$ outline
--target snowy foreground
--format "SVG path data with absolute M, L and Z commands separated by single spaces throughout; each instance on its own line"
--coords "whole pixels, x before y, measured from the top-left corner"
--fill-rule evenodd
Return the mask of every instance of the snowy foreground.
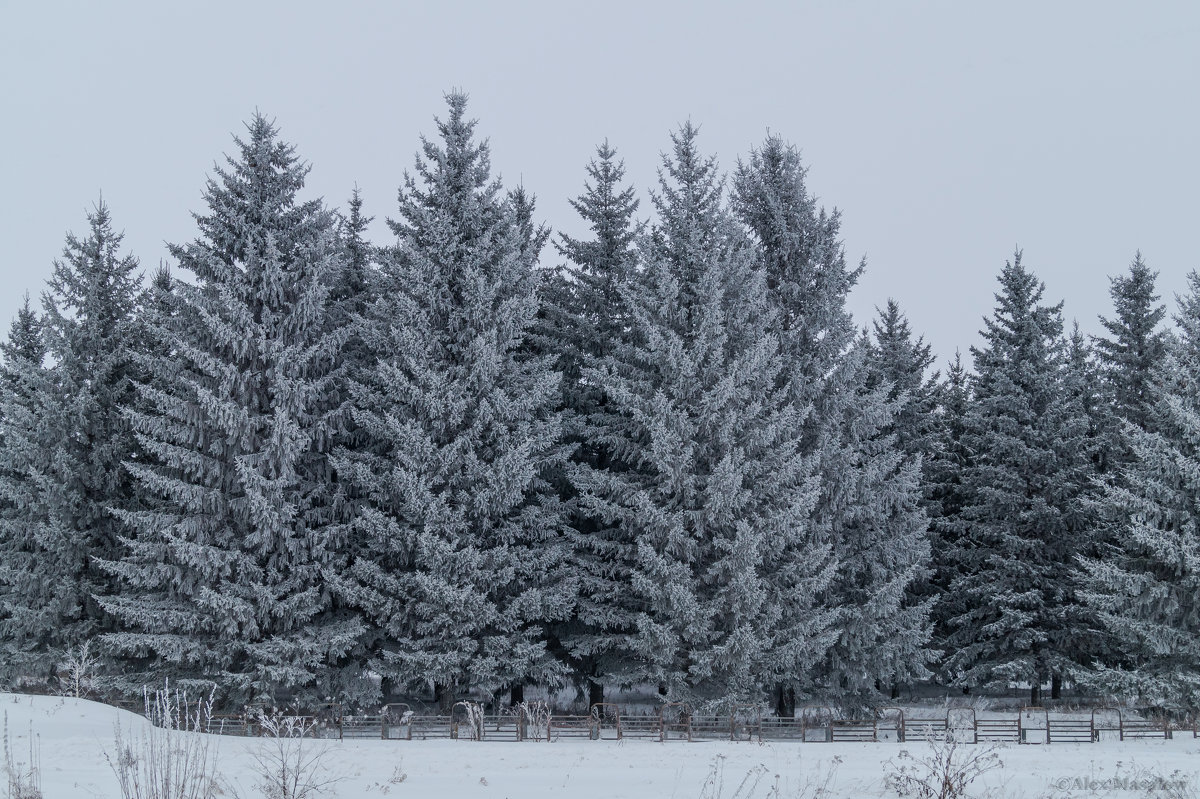
M 453 799 L 457 797 L 611 799 L 630 797 L 723 799 L 759 797 L 894 797 L 882 782 L 890 761 L 906 748 L 917 759 L 930 754 L 927 744 L 674 743 L 595 741 L 531 742 L 403 741 L 352 741 L 305 741 L 307 746 L 327 748 L 325 763 L 335 782 L 325 795 L 353 799 L 378 796 Z M 1006 797 L 1200 796 L 1200 743 L 1189 734 L 1172 740 L 997 747 L 1003 767 L 988 773 L 972 786 L 971 795 Z M 127 739 L 146 728 L 142 717 L 84 700 L 0 694 L 0 706 L 7 716 L 12 758 L 18 764 L 29 759 L 31 726 L 40 754 L 43 798 L 121 797 L 118 783 L 104 757 L 114 752 L 114 725 L 123 725 Z M 262 740 L 213 736 L 220 771 L 243 799 L 262 796 L 255 786 L 254 752 Z M 978 751 L 975 747 L 962 747 L 960 754 Z M 827 784 L 828 794 L 815 790 Z

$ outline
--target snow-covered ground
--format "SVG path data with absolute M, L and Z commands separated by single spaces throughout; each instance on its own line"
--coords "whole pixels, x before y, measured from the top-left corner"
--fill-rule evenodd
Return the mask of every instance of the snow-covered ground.
M 729 743 L 660 743 L 641 741 L 482 742 L 478 741 L 306 741 L 326 751 L 325 764 L 336 781 L 329 795 L 349 799 L 377 797 L 495 798 L 616 799 L 620 797 L 691 798 L 810 797 L 818 786 L 829 784 L 829 797 L 894 797 L 882 781 L 888 764 L 903 748 L 919 759 L 930 754 L 927 744 Z M 1188 734 L 1169 740 L 1009 746 L 994 749 L 1004 766 L 982 777 L 971 794 L 1009 797 L 1200 796 L 1200 742 Z M 28 760 L 31 728 L 40 751 L 42 792 L 46 799 L 120 798 L 119 786 L 104 756 L 114 752 L 114 725 L 123 725 L 128 737 L 146 729 L 143 718 L 102 704 L 72 699 L 0 694 L 0 708 L 7 716 L 11 752 L 15 761 Z M 255 788 L 254 753 L 262 740 L 213 736 L 219 769 L 243 799 L 261 796 Z M 1145 787 L 1157 778 L 1180 786 L 1176 789 Z M 959 754 L 981 751 L 975 746 L 964 746 Z

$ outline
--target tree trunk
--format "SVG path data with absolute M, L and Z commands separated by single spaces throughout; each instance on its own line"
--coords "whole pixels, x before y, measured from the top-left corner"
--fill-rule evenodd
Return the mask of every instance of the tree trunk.
M 1036 682 L 1031 686 L 1030 693 L 1030 705 L 1034 707 L 1040 706 L 1041 694 L 1041 684 Z
M 521 683 L 513 683 L 510 688 L 510 696 L 509 707 L 515 707 L 523 703 L 524 701 L 524 685 Z
M 795 718 L 795 692 L 794 687 L 779 682 L 776 687 L 776 716 L 783 718 Z
M 964 685 L 962 688 L 962 694 L 965 695 L 970 695 L 971 691 L 971 689 L 969 685 Z
M 1062 684 L 1062 677 L 1056 674 L 1052 676 L 1051 691 L 1051 698 L 1056 700 L 1061 698 Z
M 604 684 L 592 678 L 588 679 L 588 692 L 589 712 L 595 705 L 604 703 Z
M 893 683 L 890 690 L 890 698 L 894 700 L 898 699 L 900 696 L 900 687 L 897 683 Z
M 434 688 L 434 703 L 438 706 L 440 715 L 450 715 L 455 703 L 453 690 L 451 686 L 435 683 Z

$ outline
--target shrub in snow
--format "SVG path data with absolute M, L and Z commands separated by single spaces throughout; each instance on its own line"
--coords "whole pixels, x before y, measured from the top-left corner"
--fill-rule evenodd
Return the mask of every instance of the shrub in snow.
M 216 736 L 203 734 L 212 715 L 213 693 L 203 700 L 192 701 L 185 692 L 165 686 L 152 694 L 144 688 L 145 714 L 151 723 L 139 733 L 129 734 L 117 723 L 114 727 L 114 753 L 105 752 L 105 758 L 117 778 L 123 799 L 209 799 L 221 795 L 217 764 Z
M 23 762 L 15 760 L 12 749 L 12 741 L 9 734 L 7 713 L 5 713 L 3 728 L 3 762 L 6 790 L 5 799 L 42 799 L 40 772 L 40 741 L 33 736 L 32 723 L 30 727 L 28 760 Z
M 969 787 L 984 774 L 1004 766 L 994 747 L 974 745 L 964 748 L 953 734 L 929 737 L 928 752 L 917 757 L 905 749 L 885 765 L 886 773 L 885 783 L 901 797 L 913 797 L 917 799 L 958 799 L 974 795 L 968 792 Z
M 316 739 L 316 719 L 307 716 L 287 715 L 274 711 L 269 713 L 260 711 L 256 716 L 263 736 L 263 742 L 251 752 L 258 789 L 265 799 L 306 799 L 328 793 L 339 778 L 331 774 L 326 762 L 328 743 Z

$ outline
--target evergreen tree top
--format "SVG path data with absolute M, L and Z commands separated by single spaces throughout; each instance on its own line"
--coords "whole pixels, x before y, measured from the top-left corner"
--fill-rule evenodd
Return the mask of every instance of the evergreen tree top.
M 509 202 L 513 212 L 514 220 L 521 243 L 522 256 L 531 264 L 535 264 L 550 235 L 550 230 L 546 225 L 535 223 L 536 197 L 525 191 L 524 186 L 520 185 L 509 192 Z
M 926 378 L 926 370 L 936 361 L 930 346 L 921 335 L 914 339 L 908 320 L 894 299 L 889 298 L 883 309 L 877 309 L 877 318 L 873 320 L 874 344 L 879 356 L 875 361 L 883 368 L 877 377 L 894 384 L 890 395 L 894 398 L 902 392 L 917 392 Z M 929 379 L 935 381 L 938 375 L 934 374 Z
M 1114 337 L 1114 341 L 1099 340 L 1098 347 L 1107 352 L 1119 352 L 1134 341 L 1141 342 L 1162 338 L 1162 334 L 1154 332 L 1166 314 L 1165 306 L 1156 302 L 1161 298 L 1154 289 L 1158 273 L 1150 269 L 1143 259 L 1142 253 L 1138 250 L 1127 275 L 1119 275 L 1110 278 L 1110 291 L 1116 313 L 1116 319 L 1100 318 L 1101 323 Z
M 45 348 L 42 336 L 42 323 L 31 306 L 30 298 L 27 292 L 22 304 L 12 322 L 7 340 L 0 342 L 0 347 L 6 366 L 19 361 L 40 365 L 45 357 Z
M 1147 266 L 1139 250 L 1127 274 L 1111 278 L 1110 290 L 1115 312 L 1115 318 L 1099 318 L 1110 337 L 1093 337 L 1096 352 L 1103 366 L 1104 374 L 1117 415 L 1140 426 L 1146 424 L 1154 398 L 1151 394 L 1150 377 L 1165 353 L 1167 334 L 1159 327 L 1167 312 L 1155 291 L 1156 273 Z
M 449 245 L 466 250 L 478 239 L 491 233 L 506 211 L 498 196 L 501 190 L 500 180 L 491 177 L 490 150 L 487 140 L 476 141 L 473 134 L 478 121 L 465 117 L 468 95 L 456 91 L 446 95 L 449 112 L 448 119 L 435 119 L 441 142 L 421 136 L 421 150 L 415 158 L 415 175 L 406 171 L 399 194 L 400 220 L 388 219 L 388 225 L 399 238 L 409 240 L 414 248 L 419 250 L 436 249 Z M 444 236 L 452 237 L 449 242 L 441 241 Z
M 799 372 L 814 383 L 830 372 L 853 344 L 857 333 L 846 305 L 846 299 L 865 267 L 865 262 L 848 269 L 840 236 L 840 216 L 836 209 L 827 213 L 808 192 L 799 152 L 776 136 L 769 136 L 761 148 L 752 151 L 748 162 L 740 162 L 734 177 L 733 206 L 738 216 L 758 241 L 773 302 L 778 309 L 784 346 Z
M 724 234 L 722 203 L 723 179 L 718 175 L 716 157 L 702 155 L 698 146 L 699 128 L 689 121 L 671 135 L 673 152 L 663 154 L 658 176 L 659 190 L 650 195 L 659 217 L 653 229 L 653 238 L 661 255 L 671 261 L 685 283 L 698 279 L 699 254 L 712 248 L 713 237 Z
M 798 149 L 778 136 L 770 135 L 761 148 L 752 150 L 748 162 L 739 162 L 735 173 L 734 194 L 739 215 L 775 260 L 773 280 L 782 291 L 787 281 L 805 282 L 803 266 L 824 265 L 828 292 L 849 292 L 863 271 L 863 264 L 852 270 L 845 269 L 843 246 L 840 241 L 840 211 L 835 208 L 827 212 L 808 191 L 806 182 L 807 172 Z
M 569 201 L 575 210 L 587 223 L 594 234 L 594 240 L 584 242 L 561 233 L 555 245 L 558 252 L 574 263 L 583 266 L 591 271 L 609 273 L 620 269 L 630 261 L 633 244 L 645 225 L 635 222 L 634 215 L 640 205 L 632 186 L 621 186 L 625 176 L 624 162 L 616 159 L 617 151 L 606 139 L 596 150 L 596 157 L 588 162 L 587 171 L 589 178 L 581 195 Z
M 306 229 L 303 221 L 321 212 L 322 204 L 318 198 L 297 205 L 297 195 L 304 185 L 310 167 L 296 157 L 295 146 L 280 140 L 277 126 L 257 111 L 247 126 L 247 138 L 233 137 L 239 153 L 225 156 L 226 167 L 214 165 L 214 175 L 208 178 L 203 196 L 208 208 L 208 214 L 194 213 L 203 244 L 198 250 L 187 246 L 171 246 L 171 253 L 203 280 L 226 281 L 228 266 L 244 263 L 255 254 L 261 254 L 271 246 L 284 247 L 295 244 L 291 239 L 297 231 Z
M 1045 361 L 1048 351 L 1055 346 L 1062 333 L 1061 302 L 1052 306 L 1040 306 L 1044 293 L 1044 284 L 1022 264 L 1022 252 L 1018 249 L 1011 260 L 1006 263 L 999 278 L 1000 290 L 995 294 L 996 304 L 993 316 L 984 319 L 985 327 L 980 333 L 987 345 L 982 349 L 972 346 L 971 352 L 975 359 L 977 373 L 982 386 L 988 372 L 999 365 L 1016 365 L 1040 363 Z
M 1174 317 L 1179 328 L 1174 349 L 1178 360 L 1184 360 L 1192 366 L 1200 368 L 1200 273 L 1194 270 L 1188 274 L 1188 292 L 1176 299 L 1180 309 Z
M 109 209 L 102 198 L 92 211 L 88 213 L 89 235 L 83 240 L 68 232 L 61 260 L 56 258 L 43 300 L 46 316 L 45 323 L 48 331 L 58 331 L 57 335 L 83 335 L 97 341 L 114 335 L 117 325 L 122 324 L 127 315 L 129 298 L 135 295 L 139 281 L 137 259 L 130 254 L 120 255 L 123 234 L 113 230 Z M 51 346 L 57 352 L 88 347 L 85 341 L 51 341 Z
M 348 203 L 349 214 L 340 218 L 340 225 L 343 237 L 346 243 L 348 258 L 353 264 L 365 264 L 369 259 L 370 247 L 364 234 L 374 217 L 362 215 L 363 201 L 359 187 L 355 185 Z

